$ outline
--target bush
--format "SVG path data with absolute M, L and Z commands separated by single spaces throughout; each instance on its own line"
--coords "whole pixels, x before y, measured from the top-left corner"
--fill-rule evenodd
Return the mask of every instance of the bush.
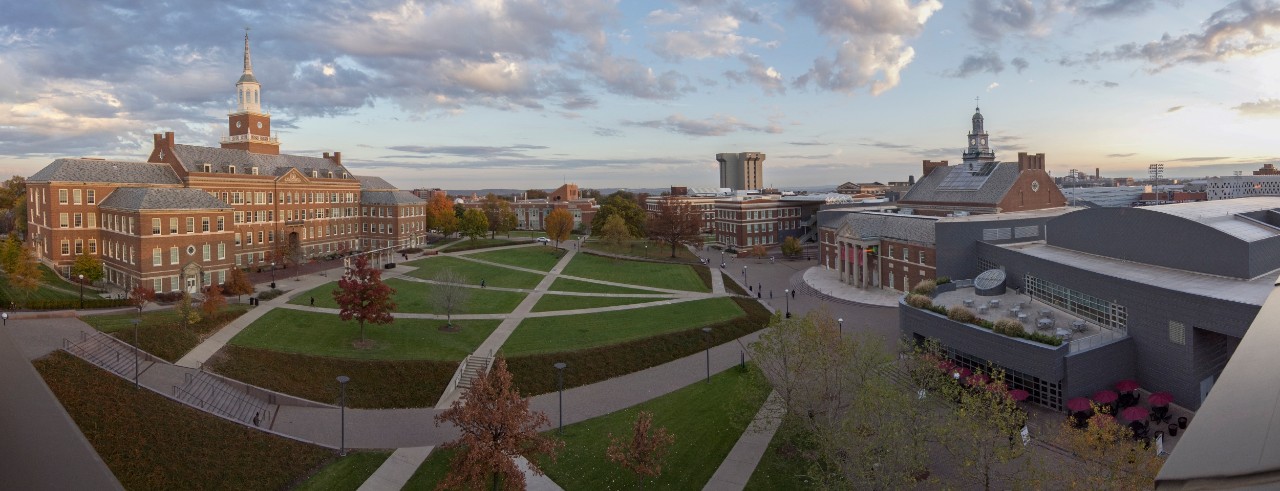
M 974 312 L 962 306 L 953 306 L 948 310 L 947 315 L 949 319 L 966 323 L 972 323 L 978 319 L 974 313 Z
M 281 290 L 277 289 L 272 289 L 259 293 L 257 298 L 260 300 L 270 300 L 278 297 L 284 294 L 285 292 Z
M 938 305 L 931 305 L 928 309 L 932 311 L 941 315 L 947 316 L 949 314 L 946 308 L 942 306 Z
M 72 310 L 80 308 L 81 302 L 77 299 L 69 300 L 32 300 L 27 302 L 24 308 L 28 310 Z M 84 309 L 113 308 L 131 305 L 128 299 L 96 299 L 86 298 L 83 303 Z
M 947 276 L 943 276 L 938 278 L 935 281 L 936 285 L 940 285 L 950 283 L 951 279 Z
M 1022 336 L 1029 340 L 1052 346 L 1060 346 L 1062 343 L 1062 339 L 1055 336 L 1045 334 L 1037 332 L 1033 332 Z
M 1011 337 L 1026 337 L 1027 333 L 1021 323 L 1015 320 L 1006 318 L 998 319 L 994 324 L 993 331 Z
M 155 295 L 155 301 L 158 303 L 162 303 L 169 304 L 178 301 L 183 296 L 181 291 L 172 291 L 168 292 L 157 292 Z
M 925 295 L 930 295 L 935 292 L 937 285 L 936 281 L 926 279 L 919 282 L 912 290 L 913 293 Z
M 422 249 L 417 247 L 413 247 L 405 249 L 399 250 L 398 249 L 397 253 L 404 254 L 414 254 L 422 252 Z
M 994 324 L 990 321 L 983 319 L 978 318 L 974 323 L 979 326 L 989 330 L 994 330 Z
M 931 300 L 928 296 L 912 293 L 914 294 L 908 294 L 904 302 L 913 307 L 921 309 L 928 309 L 933 306 Z

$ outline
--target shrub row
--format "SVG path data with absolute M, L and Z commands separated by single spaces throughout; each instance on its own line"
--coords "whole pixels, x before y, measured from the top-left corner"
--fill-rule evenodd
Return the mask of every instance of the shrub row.
M 934 293 L 937 287 L 937 283 L 933 280 L 926 280 L 928 279 L 919 281 L 912 290 L 912 293 L 926 295 L 930 295 Z
M 79 309 L 81 304 L 78 299 L 73 299 L 69 300 L 29 300 L 23 308 L 27 310 L 58 310 Z M 129 300 L 125 299 L 115 299 L 87 298 L 83 302 L 84 309 L 112 308 L 130 305 Z
M 959 306 L 955 306 L 948 309 L 942 306 L 932 304 L 932 300 L 924 294 L 913 293 L 908 295 L 904 301 L 907 305 L 920 309 L 931 311 L 947 317 L 952 320 L 978 326 L 1006 336 L 1020 338 L 1056 347 L 1062 345 L 1062 340 L 1056 336 L 1035 332 L 1027 332 L 1020 322 L 1012 319 L 1002 318 L 993 323 L 978 317 L 969 309 Z
M 257 298 L 260 300 L 270 300 L 278 297 L 284 294 L 285 292 L 276 288 L 257 293 Z

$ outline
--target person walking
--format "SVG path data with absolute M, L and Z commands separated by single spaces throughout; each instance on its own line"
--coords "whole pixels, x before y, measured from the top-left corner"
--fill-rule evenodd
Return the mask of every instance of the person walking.
M 314 297 L 310 297 L 310 306 L 314 306 L 315 301 Z

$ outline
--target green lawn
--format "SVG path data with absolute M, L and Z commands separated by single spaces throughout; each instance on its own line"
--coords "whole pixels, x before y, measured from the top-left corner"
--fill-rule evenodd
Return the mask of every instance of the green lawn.
M 358 325 L 353 321 L 343 321 L 333 314 L 297 311 L 286 309 L 275 309 L 252 323 L 230 341 L 231 345 L 290 353 L 363 360 L 460 360 L 475 349 L 500 324 L 499 320 L 476 320 L 454 321 L 462 329 L 458 332 L 442 332 L 437 328 L 444 324 L 444 320 L 398 319 L 390 325 L 366 325 L 364 329 L 368 339 L 375 341 L 375 347 L 364 349 L 355 348 L 351 343 L 359 338 Z
M 434 491 L 437 483 L 443 480 L 447 474 L 450 462 L 458 450 L 454 449 L 443 450 L 437 447 L 419 467 L 412 476 L 401 489 L 401 491 Z
M 540 245 L 531 247 L 482 252 L 467 255 L 467 257 L 493 262 L 543 271 L 550 271 L 567 252 L 562 249 Z
M 715 298 L 667 305 L 610 312 L 524 319 L 501 349 L 507 357 L 562 351 L 569 351 L 608 345 L 670 332 L 688 330 L 731 319 L 746 314 L 734 301 L 728 298 Z
M 430 280 L 443 269 L 450 269 L 466 277 L 471 284 L 479 285 L 482 280 L 486 282 L 487 286 L 496 287 L 530 289 L 536 286 L 541 280 L 542 276 L 538 274 L 514 270 L 498 266 L 489 265 L 446 256 L 421 259 L 409 262 L 408 265 L 418 268 L 408 274 L 414 277 Z
M 477 249 L 496 247 L 518 244 L 525 242 L 502 239 L 489 239 L 487 238 L 472 240 L 468 238 L 463 238 L 442 249 L 441 252 L 454 252 Z
M 524 293 L 483 289 L 468 289 L 471 298 L 455 314 L 510 313 L 528 295 Z M 429 302 L 428 293 L 432 285 L 414 281 L 408 281 L 396 278 L 387 279 L 385 283 L 397 291 L 394 298 L 397 305 L 394 312 L 444 314 L 443 310 Z M 333 297 L 332 292 L 337 289 L 336 282 L 323 285 L 291 299 L 289 303 L 297 305 L 309 305 L 311 298 L 315 298 L 315 306 L 335 309 L 339 308 Z
M 798 447 L 794 438 L 788 438 L 787 431 L 799 431 L 788 428 L 789 422 L 784 421 L 783 425 L 771 440 L 768 447 L 746 485 L 745 490 L 760 491 L 785 490 L 783 491 L 813 489 L 814 485 L 807 476 L 811 461 L 806 454 L 816 449 Z M 812 445 L 811 441 L 800 442 L 804 445 Z
M 616 246 L 593 238 L 588 240 L 583 246 L 584 249 L 595 250 L 607 253 L 660 260 L 671 260 L 671 249 L 669 245 L 656 243 L 646 240 L 638 240 L 626 242 Z M 691 253 L 685 246 L 676 246 L 676 260 L 697 261 L 699 257 Z
M 565 275 L 669 289 L 705 292 L 709 290 L 689 265 L 622 260 L 586 254 L 577 254 L 563 271 Z
M 178 360 L 201 342 L 204 336 L 219 329 L 236 318 L 248 311 L 249 307 L 240 303 L 224 306 L 217 318 L 204 318 L 187 329 L 181 329 L 176 311 L 172 309 L 149 311 L 143 314 L 138 331 L 139 347 L 144 351 L 171 362 Z M 131 344 L 133 343 L 133 320 L 138 317 L 135 311 L 118 314 L 94 315 L 81 316 L 81 320 L 98 330 L 110 334 Z
M 662 293 L 653 290 L 649 290 L 621 287 L 559 277 L 554 280 L 550 288 L 553 291 L 573 292 L 592 293 L 612 293 L 616 294 L 643 293 L 653 294 L 654 293 Z
M 392 452 L 384 451 L 380 452 L 354 452 L 331 463 L 293 490 L 297 491 L 353 491 L 359 488 L 390 456 Z
M 663 300 L 656 298 L 599 297 L 564 295 L 545 294 L 533 308 L 532 312 L 543 312 L 578 309 L 604 307 L 636 304 Z

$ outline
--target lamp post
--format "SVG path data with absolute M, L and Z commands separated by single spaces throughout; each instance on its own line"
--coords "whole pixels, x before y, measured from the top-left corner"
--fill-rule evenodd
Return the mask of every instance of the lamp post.
M 709 383 L 710 370 L 709 361 L 710 335 L 713 329 L 709 327 L 703 327 L 702 330 L 706 336 L 704 337 L 707 339 L 706 356 L 706 382 Z
M 270 264 L 270 265 L 272 276 L 271 288 L 273 289 L 276 288 L 276 283 L 275 266 L 276 264 L 273 260 Z
M 562 436 L 563 430 L 563 371 L 567 366 L 567 364 L 563 362 L 558 362 L 553 365 L 557 372 L 557 384 L 559 395 L 559 421 L 558 434 Z
M 84 282 L 84 275 L 79 273 L 78 278 L 80 285 L 80 309 L 84 309 L 84 300 L 83 296 Z
M 843 332 L 843 318 L 838 318 L 839 332 L 840 337 L 842 340 Z
M 789 308 L 789 304 L 790 294 L 791 290 L 787 289 L 784 289 L 784 296 L 786 300 L 786 305 L 785 318 L 791 318 L 791 314 Z
M 339 456 L 345 456 L 345 386 L 350 380 L 349 376 L 341 375 L 336 378 L 340 385 L 340 449 Z
M 140 317 L 132 320 L 134 338 L 133 349 L 135 356 L 135 371 L 134 375 L 135 389 L 139 388 L 139 357 L 138 336 L 139 326 L 141 321 Z

